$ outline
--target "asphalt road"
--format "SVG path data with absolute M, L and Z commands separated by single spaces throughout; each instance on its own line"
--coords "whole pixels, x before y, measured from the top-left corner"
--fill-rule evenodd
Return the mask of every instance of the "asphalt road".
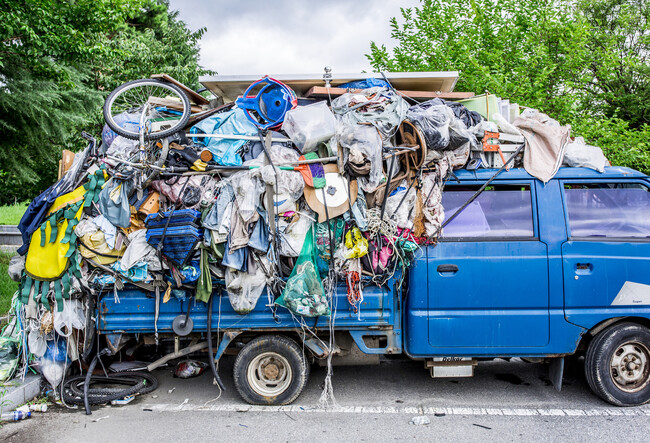
M 474 378 L 452 380 L 431 378 L 421 363 L 405 360 L 383 360 L 379 366 L 335 367 L 333 383 L 337 406 L 323 409 L 318 406 L 326 370 L 314 366 L 306 389 L 293 405 L 282 407 L 255 407 L 245 404 L 236 393 L 231 374 L 233 357 L 223 357 L 220 372 L 228 390 L 220 394 L 209 373 L 187 380 L 172 378 L 170 367 L 157 370 L 161 385 L 157 390 L 121 407 L 96 407 L 91 416 L 86 416 L 82 409 L 70 410 L 56 408 L 25 421 L 8 424 L 0 429 L 0 441 L 12 442 L 37 441 L 73 442 L 102 441 L 261 441 L 374 441 L 410 440 L 445 441 L 449 440 L 482 441 L 489 439 L 503 441 L 598 441 L 626 439 L 650 442 L 650 406 L 631 408 L 617 408 L 603 402 L 592 394 L 585 382 L 580 362 L 568 363 L 563 391 L 559 393 L 550 385 L 544 366 L 524 363 L 516 359 L 510 362 L 500 360 L 479 363 Z M 426 425 L 409 424 L 413 417 L 425 415 L 431 423 Z

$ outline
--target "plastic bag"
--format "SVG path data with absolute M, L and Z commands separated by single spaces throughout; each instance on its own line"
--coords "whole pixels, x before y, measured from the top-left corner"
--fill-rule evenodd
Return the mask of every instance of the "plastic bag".
M 247 117 L 245 111 L 239 108 L 236 108 L 230 111 L 219 113 L 198 123 L 190 129 L 190 134 L 215 134 L 256 136 L 258 133 L 258 129 Z M 196 137 L 192 138 L 195 144 L 204 146 L 212 152 L 214 161 L 222 165 L 238 166 L 242 165 L 242 160 L 237 151 L 248 142 L 247 140 L 220 138 L 213 138 Z
M 300 254 L 291 275 L 287 281 L 285 288 L 281 296 L 276 300 L 276 304 L 283 306 L 298 315 L 309 317 L 314 317 L 328 315 L 331 313 L 329 306 L 316 265 L 316 251 L 314 239 L 313 227 L 308 231 Z
M 122 160 L 129 160 L 134 154 L 138 150 L 138 146 L 139 142 L 136 140 L 132 140 L 121 136 L 117 136 L 112 142 L 106 151 L 106 156 L 110 156 Z M 117 165 L 119 161 L 108 159 L 107 158 L 107 162 L 112 165 L 113 164 Z
M 334 115 L 330 110 L 325 101 L 321 101 L 310 105 L 297 107 L 287 112 L 285 116 L 282 128 L 287 134 L 302 153 L 312 152 L 317 150 L 319 143 L 329 141 L 336 133 L 336 119 Z
M 291 222 L 283 226 L 280 223 L 279 243 L 278 248 L 281 256 L 292 257 L 298 257 L 303 247 L 306 235 L 312 226 L 313 220 L 306 215 L 300 214 L 297 220 Z
M 247 272 L 237 271 L 231 268 L 227 268 L 225 275 L 226 288 L 232 308 L 239 314 L 246 314 L 253 310 L 266 285 L 266 276 L 261 266 L 257 266 L 255 272 L 251 274 Z M 261 258 L 262 263 L 265 268 L 269 270 L 270 264 L 266 258 Z
M 567 144 L 563 162 L 570 167 L 584 167 L 596 170 L 601 173 L 605 172 L 603 167 L 608 166 L 609 162 L 603 153 L 602 149 L 598 147 L 589 145 L 586 144 L 583 137 L 576 137 L 574 141 Z
M 66 347 L 68 342 L 64 339 L 59 339 L 55 341 L 47 341 L 47 349 L 43 357 L 38 360 L 40 371 L 53 388 L 56 388 L 61 382 L 63 378 L 68 362 Z
M 450 148 L 450 139 L 449 126 L 455 117 L 453 111 L 445 105 L 432 100 L 408 108 L 407 116 L 408 120 L 415 124 L 422 133 L 425 139 L 428 150 L 446 150 Z
M 363 236 L 361 232 L 357 227 L 353 227 L 352 229 L 348 230 L 345 236 L 345 249 L 343 253 L 344 258 L 349 259 L 357 259 L 367 254 L 368 252 L 368 240 Z
M 136 132 L 139 130 L 140 118 L 140 113 L 136 112 L 133 113 L 123 112 L 114 117 L 114 121 L 123 129 L 129 131 Z M 108 147 L 110 147 L 116 138 L 121 137 L 116 133 L 106 124 L 105 124 L 102 131 L 102 142 Z
M 18 365 L 19 359 L 19 353 L 18 349 L 19 345 L 19 340 L 11 337 L 0 337 L 0 382 L 4 382 L 12 377 Z
M 61 337 L 69 337 L 73 329 L 81 330 L 85 328 L 86 318 L 83 307 L 78 300 L 64 299 L 63 302 L 63 310 L 60 312 L 53 312 L 54 319 L 53 322 L 54 329 Z
M 357 175 L 360 187 L 366 192 L 374 192 L 381 181 L 383 177 L 382 143 L 380 135 L 375 127 L 367 125 L 343 125 L 339 126 L 339 142 L 342 147 L 349 150 L 348 159 L 348 165 L 354 175 Z M 364 169 L 364 162 L 369 162 L 369 167 Z M 364 172 L 367 168 L 369 172 Z
M 157 180 L 152 182 L 151 186 L 166 197 L 173 203 L 180 202 L 183 207 L 190 209 L 196 209 L 200 207 L 202 202 L 209 202 L 213 201 L 217 183 L 213 176 L 207 175 L 196 175 L 170 180 Z
M 389 219 L 394 220 L 399 228 L 411 229 L 413 226 L 413 221 L 415 214 L 415 206 L 417 194 L 416 188 L 412 186 L 409 190 L 407 182 L 405 179 L 400 184 L 388 197 L 386 204 L 385 214 Z
M 183 360 L 177 363 L 174 373 L 174 377 L 185 379 L 195 377 L 203 373 L 207 368 L 209 366 L 208 363 L 194 360 L 186 359 L 188 360 Z
M 8 267 L 8 273 L 11 279 L 16 282 L 21 282 L 22 274 L 25 268 L 25 256 L 15 255 L 11 257 Z

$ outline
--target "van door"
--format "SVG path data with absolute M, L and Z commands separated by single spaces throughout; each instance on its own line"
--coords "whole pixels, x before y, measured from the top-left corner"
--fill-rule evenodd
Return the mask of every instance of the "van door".
M 562 182 L 567 226 L 567 240 L 562 246 L 563 269 L 565 294 L 565 318 L 578 326 L 590 327 L 606 318 L 650 313 L 650 189 L 644 180 L 566 180 Z
M 439 353 L 478 355 L 521 351 L 525 348 L 545 346 L 549 341 L 549 298 L 547 246 L 539 240 L 534 186 L 531 180 L 490 186 L 446 227 L 438 244 L 428 249 L 428 304 L 429 344 Z M 471 186 L 447 184 L 443 193 L 443 201 L 446 217 L 450 216 L 474 194 L 479 186 Z

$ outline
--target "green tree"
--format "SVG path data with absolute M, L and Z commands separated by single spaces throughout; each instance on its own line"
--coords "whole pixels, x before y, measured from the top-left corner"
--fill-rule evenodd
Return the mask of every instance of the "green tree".
M 575 135 L 584 135 L 588 141 L 601 145 L 612 162 L 650 172 L 650 148 L 644 138 L 650 131 L 647 124 L 650 113 L 650 83 L 648 57 L 650 53 L 650 12 L 647 0 L 423 0 L 420 7 L 401 9 L 401 19 L 391 18 L 392 38 L 397 42 L 393 50 L 372 41 L 367 57 L 375 70 L 404 71 L 460 70 L 457 89 L 480 93 L 488 91 L 526 106 L 538 108 L 564 123 L 572 124 Z
M 205 29 L 191 31 L 169 8 L 168 2 L 163 0 L 6 0 L 0 7 L 0 40 L 3 44 L 0 54 L 0 190 L 0 204 L 32 198 L 56 180 L 57 162 L 62 149 L 79 149 L 85 142 L 77 135 L 84 129 L 98 135 L 102 125 L 101 108 L 104 96 L 118 85 L 126 81 L 165 72 L 192 86 L 198 85 L 198 76 L 205 72 L 198 64 L 198 43 Z

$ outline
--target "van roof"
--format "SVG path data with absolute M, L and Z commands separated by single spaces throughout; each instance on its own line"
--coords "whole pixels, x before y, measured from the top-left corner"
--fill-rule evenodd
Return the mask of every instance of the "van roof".
M 614 167 L 606 167 L 603 173 L 587 168 L 577 167 L 561 167 L 553 179 L 593 178 L 593 179 L 616 178 L 648 178 L 648 176 L 638 171 L 625 167 L 612 166 Z M 497 171 L 497 169 L 481 169 L 473 171 L 463 169 L 454 171 L 459 180 L 468 181 L 485 181 L 491 178 Z M 499 180 L 506 180 L 529 179 L 534 178 L 523 168 L 513 168 L 508 171 L 504 171 L 496 178 Z

